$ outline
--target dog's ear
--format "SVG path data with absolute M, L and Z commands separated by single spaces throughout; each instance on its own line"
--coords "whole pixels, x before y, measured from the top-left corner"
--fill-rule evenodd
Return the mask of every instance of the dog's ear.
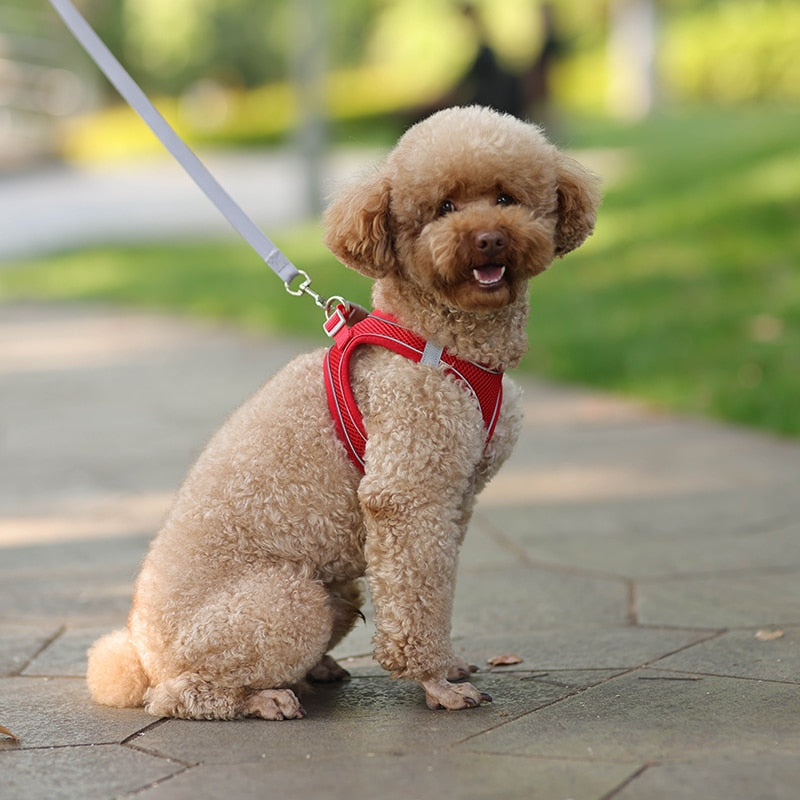
M 601 198 L 599 178 L 572 158 L 561 153 L 557 154 L 557 174 L 558 218 L 555 237 L 555 255 L 562 256 L 580 246 L 593 231 L 598 206 Z
M 325 213 L 324 219 L 325 233 L 324 240 L 327 247 L 347 266 L 372 278 L 380 278 L 395 269 L 396 262 L 390 226 L 390 213 L 389 208 L 391 193 L 390 179 L 380 171 L 369 177 L 347 188 L 335 196 Z

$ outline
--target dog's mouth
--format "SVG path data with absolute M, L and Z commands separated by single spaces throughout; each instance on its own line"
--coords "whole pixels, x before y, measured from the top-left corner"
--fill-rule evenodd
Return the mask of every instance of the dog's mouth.
M 475 281 L 483 288 L 491 289 L 501 285 L 504 281 L 506 270 L 505 265 L 497 264 L 489 264 L 480 267 L 476 267 L 472 270 Z

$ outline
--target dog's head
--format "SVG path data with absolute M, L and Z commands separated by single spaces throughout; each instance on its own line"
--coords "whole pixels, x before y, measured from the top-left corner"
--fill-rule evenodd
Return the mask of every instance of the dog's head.
M 442 110 L 409 129 L 374 173 L 338 195 L 326 211 L 326 244 L 344 264 L 374 278 L 393 277 L 411 281 L 433 300 L 448 307 L 469 311 L 489 311 L 507 306 L 526 290 L 528 280 L 545 269 L 555 259 L 578 247 L 592 231 L 599 202 L 598 180 L 590 172 L 548 143 L 537 127 L 486 108 L 474 106 Z

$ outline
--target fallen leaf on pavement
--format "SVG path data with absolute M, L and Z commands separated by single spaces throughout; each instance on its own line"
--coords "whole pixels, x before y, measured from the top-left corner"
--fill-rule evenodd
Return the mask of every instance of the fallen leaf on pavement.
M 487 659 L 487 663 L 492 666 L 501 666 L 518 664 L 523 662 L 522 658 L 513 654 L 503 654 L 505 655 L 500 655 Z
M 784 631 L 778 627 L 774 629 L 762 629 L 757 631 L 755 635 L 756 639 L 763 642 L 772 641 L 780 638 L 784 636 Z
M 0 724 L 0 735 L 8 737 L 14 741 L 18 741 L 18 737 L 5 727 Z

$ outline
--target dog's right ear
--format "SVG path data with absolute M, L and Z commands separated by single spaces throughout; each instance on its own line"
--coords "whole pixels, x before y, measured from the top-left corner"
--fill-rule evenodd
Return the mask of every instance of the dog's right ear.
M 383 277 L 395 268 L 396 262 L 390 226 L 390 206 L 391 188 L 389 179 L 382 171 L 345 189 L 335 196 L 324 215 L 325 234 L 324 239 L 326 245 L 340 261 L 347 266 L 372 278 Z

